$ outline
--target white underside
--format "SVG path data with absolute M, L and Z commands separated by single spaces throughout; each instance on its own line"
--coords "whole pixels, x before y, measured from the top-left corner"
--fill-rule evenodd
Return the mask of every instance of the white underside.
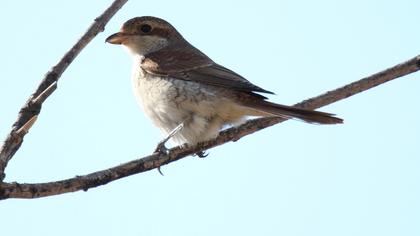
M 180 124 L 184 122 L 184 128 L 178 132 L 172 139 L 178 144 L 182 144 L 186 143 L 191 144 L 211 139 L 216 137 L 223 126 L 231 124 L 237 124 L 243 121 L 246 114 L 247 109 L 222 96 L 221 93 L 226 92 L 220 88 L 200 84 L 193 82 L 155 76 L 145 73 L 140 67 L 139 59 L 135 60 L 132 76 L 132 82 L 135 96 L 147 116 L 151 119 L 154 124 L 162 130 L 165 135 L 169 133 Z

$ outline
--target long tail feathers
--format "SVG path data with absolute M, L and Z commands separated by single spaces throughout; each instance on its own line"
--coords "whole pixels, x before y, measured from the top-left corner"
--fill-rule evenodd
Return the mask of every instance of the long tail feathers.
M 272 103 L 267 101 L 259 100 L 261 101 L 254 101 L 245 105 L 249 107 L 268 114 L 285 118 L 294 118 L 302 120 L 309 123 L 326 124 L 338 124 L 343 123 L 343 119 L 334 116 L 334 114 L 316 111 L 298 108 L 279 104 Z

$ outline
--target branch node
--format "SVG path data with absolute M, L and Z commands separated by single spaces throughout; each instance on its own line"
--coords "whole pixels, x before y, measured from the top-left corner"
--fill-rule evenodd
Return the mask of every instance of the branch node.
M 98 31 L 103 32 L 105 29 L 105 24 L 103 23 L 103 19 L 104 17 L 102 16 L 100 16 L 94 19 L 96 20 L 93 20 L 97 23 Z

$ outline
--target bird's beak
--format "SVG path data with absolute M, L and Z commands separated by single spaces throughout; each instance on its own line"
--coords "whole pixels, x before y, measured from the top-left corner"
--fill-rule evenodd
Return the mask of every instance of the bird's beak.
M 127 34 L 120 32 L 113 34 L 108 37 L 105 41 L 112 44 L 120 44 L 124 43 L 124 41 L 128 38 L 129 34 L 128 36 Z

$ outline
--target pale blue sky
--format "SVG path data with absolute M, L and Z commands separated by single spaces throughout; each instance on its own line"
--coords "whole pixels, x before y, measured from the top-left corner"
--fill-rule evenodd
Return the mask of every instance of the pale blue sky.
M 1 235 L 213 235 L 309 235 L 313 236 L 380 235 L 420 235 L 420 198 L 419 183 L 420 151 L 419 72 L 321 109 L 336 114 L 345 119 L 345 125 L 329 126 L 316 126 L 290 121 L 211 150 L 208 159 L 190 157 L 163 167 L 164 177 L 153 171 L 129 177 L 95 189 L 34 200 L 8 200 L 0 202 Z M 377 72 L 420 54 L 419 1 L 274 1 L 169 1 L 129 1 L 108 24 L 105 31 L 88 46 L 62 76 L 57 90 L 44 105 L 39 119 L 25 139 L 24 143 L 7 168 L 7 181 L 30 182 L 54 181 L 106 168 L 149 154 L 161 138 L 160 133 L 142 113 L 135 102 L 130 82 L 131 59 L 120 47 L 103 43 L 105 38 L 118 30 L 123 22 L 135 16 L 152 15 L 167 19 L 193 44 L 219 63 L 234 70 L 258 85 L 277 93 L 271 100 L 279 103 L 292 104 Z M 0 9 L 0 49 L 2 57 L 0 75 L 0 138 L 4 139 L 21 106 L 48 70 L 78 38 L 111 1 L 19 1 L 4 0 Z

